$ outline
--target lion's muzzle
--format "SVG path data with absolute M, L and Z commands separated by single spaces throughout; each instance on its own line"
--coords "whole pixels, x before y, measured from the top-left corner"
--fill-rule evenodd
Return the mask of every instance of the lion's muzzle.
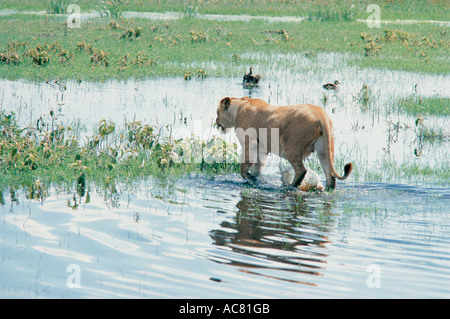
M 224 129 L 224 128 L 219 121 L 219 118 L 217 118 L 216 121 L 216 125 L 219 131 L 223 131 Z

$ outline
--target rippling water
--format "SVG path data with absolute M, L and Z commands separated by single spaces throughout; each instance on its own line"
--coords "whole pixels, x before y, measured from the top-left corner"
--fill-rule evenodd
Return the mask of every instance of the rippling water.
M 217 298 L 391 298 L 450 298 L 450 221 L 449 217 L 450 193 L 448 189 L 379 184 L 341 184 L 334 194 L 304 194 L 282 191 L 271 179 L 259 188 L 250 188 L 235 175 L 210 179 L 196 178 L 168 185 L 164 182 L 148 180 L 134 190 L 115 194 L 90 191 L 88 198 L 50 188 L 47 198 L 41 202 L 27 199 L 25 193 L 17 192 L 14 197 L 3 193 L 3 204 L 0 208 L 1 297 L 44 297 L 69 298 L 84 297 Z M 77 273 L 79 281 L 71 282 Z

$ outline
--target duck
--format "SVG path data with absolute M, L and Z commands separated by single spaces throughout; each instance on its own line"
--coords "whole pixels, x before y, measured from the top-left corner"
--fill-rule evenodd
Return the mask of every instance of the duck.
M 327 83 L 323 85 L 323 88 L 327 90 L 337 90 L 338 88 L 338 84 L 339 84 L 341 83 L 337 80 L 335 81 L 333 82 L 335 83 Z
M 259 75 L 254 75 L 253 72 L 254 68 L 252 67 L 250 67 L 250 71 L 244 75 L 243 80 L 243 84 L 248 85 L 254 85 L 258 84 L 258 83 L 261 78 L 261 76 Z

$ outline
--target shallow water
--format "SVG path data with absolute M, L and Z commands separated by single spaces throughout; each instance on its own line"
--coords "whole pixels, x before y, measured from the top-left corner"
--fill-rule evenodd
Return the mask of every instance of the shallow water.
M 196 178 L 165 187 L 154 181 L 148 181 L 133 191 L 120 194 L 105 194 L 90 190 L 90 202 L 86 204 L 86 198 L 75 197 L 80 206 L 73 210 L 73 196 L 51 188 L 48 196 L 43 202 L 27 200 L 22 192 L 16 193 L 17 203 L 5 194 L 5 205 L 1 206 L 1 297 L 83 298 L 89 297 L 211 298 L 449 298 L 450 294 L 450 221 L 447 208 L 450 203 L 449 189 L 414 187 L 400 185 L 344 183 L 334 194 L 298 194 L 280 191 L 270 180 L 260 189 L 249 188 L 235 175 L 212 180 Z
M 262 66 L 257 72 L 263 75 L 262 83 L 257 87 L 249 89 L 241 85 L 242 78 L 210 78 L 186 81 L 182 78 L 163 78 L 96 83 L 71 81 L 67 82 L 32 83 L 24 81 L 0 80 L 0 110 L 13 110 L 21 124 L 34 126 L 41 115 L 48 123 L 50 110 L 55 112 L 58 121 L 77 129 L 78 134 L 91 135 L 101 119 L 112 120 L 118 127 L 126 121 L 138 120 L 162 128 L 161 132 L 175 137 L 196 135 L 206 139 L 219 132 L 211 128 L 216 116 L 216 108 L 222 98 L 228 96 L 237 97 L 248 96 L 261 98 L 275 105 L 309 103 L 324 106 L 335 124 L 336 148 L 342 153 L 353 152 L 359 162 L 368 164 L 381 161 L 387 157 L 400 162 L 410 161 L 416 148 L 424 148 L 420 158 L 414 158 L 418 162 L 429 162 L 431 166 L 437 161 L 448 160 L 448 143 L 418 145 L 417 136 L 414 130 L 416 117 L 405 115 L 389 109 L 396 99 L 416 94 L 422 97 L 436 96 L 449 97 L 450 76 L 444 75 L 432 75 L 369 69 L 345 65 L 351 56 L 342 54 L 319 54 L 313 61 L 302 54 L 251 54 L 247 57 L 260 61 Z M 448 117 L 429 117 L 425 118 L 427 125 L 442 130 L 445 136 L 450 136 Z M 367 106 L 360 102 L 357 97 L 365 83 L 370 88 L 372 96 Z M 322 84 L 336 80 L 342 82 L 337 92 L 323 90 Z M 194 67 L 205 68 L 200 64 Z
M 401 176 L 391 183 L 369 183 L 354 173 L 347 181 L 339 182 L 335 193 L 297 193 L 281 188 L 278 160 L 272 158 L 258 187 L 249 187 L 236 175 L 219 176 L 215 178 L 195 176 L 176 182 L 149 179 L 133 185 L 118 185 L 115 194 L 90 185 L 88 195 L 81 197 L 73 191 L 52 185 L 42 200 L 30 200 L 23 190 L 4 192 L 0 198 L 0 297 L 82 298 L 86 297 L 217 298 L 450 298 L 450 230 L 448 181 L 420 182 Z M 421 157 L 414 157 L 413 151 L 417 144 L 413 129 L 400 129 L 395 139 L 389 139 L 389 121 L 413 127 L 415 118 L 386 110 L 392 99 L 417 93 L 421 96 L 449 96 L 450 77 L 363 69 L 342 65 L 349 56 L 336 54 L 320 55 L 313 61 L 299 55 L 260 55 L 257 59 L 271 59 L 274 63 L 259 71 L 264 75 L 261 85 L 250 90 L 241 86 L 241 78 L 214 78 L 186 81 L 180 78 L 163 78 L 138 81 L 95 83 L 80 82 L 46 83 L 0 80 L 0 110 L 14 111 L 22 125 L 34 125 L 39 116 L 47 117 L 51 109 L 57 114 L 57 120 L 75 127 L 79 136 L 89 135 L 100 120 L 106 118 L 118 124 L 135 119 L 167 129 L 161 132 L 175 136 L 197 135 L 207 138 L 216 133 L 211 128 L 219 100 L 226 96 L 249 96 L 262 98 L 273 104 L 314 103 L 324 107 L 335 122 L 336 154 L 370 170 L 376 162 L 387 158 L 397 163 L 413 161 L 421 163 L 448 162 L 448 143 L 425 144 Z M 355 98 L 365 82 L 371 87 L 375 97 L 369 107 L 363 107 Z M 339 79 L 342 84 L 338 92 L 323 91 L 321 84 Z M 448 118 L 436 117 L 432 122 L 448 130 Z

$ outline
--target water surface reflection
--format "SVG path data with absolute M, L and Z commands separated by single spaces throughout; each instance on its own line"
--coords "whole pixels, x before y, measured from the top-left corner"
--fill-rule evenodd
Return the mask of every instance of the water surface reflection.
M 319 211 L 323 215 L 330 214 L 331 204 L 324 202 L 319 204 L 315 203 L 309 203 L 309 197 L 314 198 L 313 194 L 304 197 L 298 194 L 271 194 L 267 192 L 255 191 L 242 191 L 240 199 L 236 206 L 238 210 L 233 218 L 225 220 L 220 224 L 221 228 L 213 230 L 209 233 L 217 246 L 225 246 L 232 249 L 215 261 L 225 263 L 238 267 L 240 271 L 271 278 L 293 282 L 314 285 L 306 280 L 299 280 L 298 274 L 305 274 L 319 276 L 327 257 L 326 251 L 322 249 L 329 240 L 327 236 L 327 225 L 322 223 L 319 227 L 310 216 L 315 211 Z M 278 278 L 269 270 L 279 270 L 288 271 L 278 273 Z

